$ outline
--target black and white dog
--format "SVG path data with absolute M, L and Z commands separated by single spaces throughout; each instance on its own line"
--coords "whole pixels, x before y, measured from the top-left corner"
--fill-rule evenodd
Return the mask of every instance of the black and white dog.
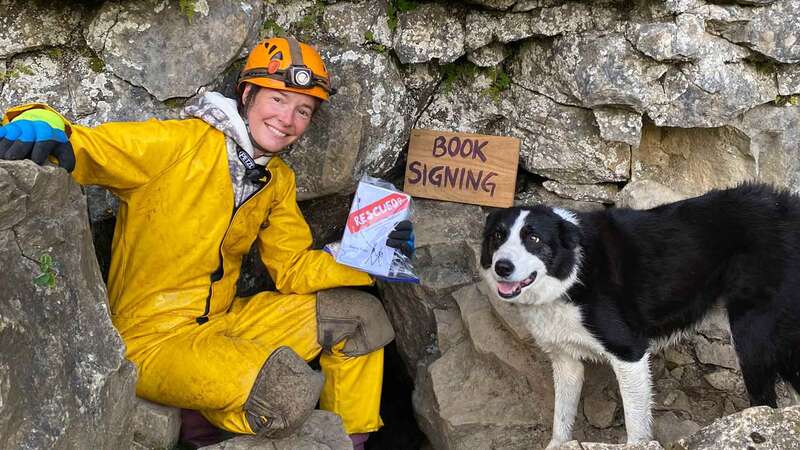
M 651 439 L 651 394 L 649 354 L 697 325 L 715 304 L 722 304 L 727 311 L 734 345 L 752 405 L 776 406 L 775 384 L 779 376 L 793 387 L 795 399 L 800 388 L 800 197 L 762 184 L 750 183 L 646 210 L 614 209 L 588 213 L 577 213 L 541 205 L 495 211 L 487 217 L 481 255 L 484 280 L 499 299 L 515 304 L 539 346 L 547 352 L 553 363 L 555 403 L 551 449 L 570 439 L 583 381 L 583 359 L 609 362 L 618 380 L 623 403 L 628 443 Z

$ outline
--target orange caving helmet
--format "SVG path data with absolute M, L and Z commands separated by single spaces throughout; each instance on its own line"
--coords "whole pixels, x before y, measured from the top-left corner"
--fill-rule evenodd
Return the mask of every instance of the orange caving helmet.
M 310 95 L 326 102 L 335 91 L 331 87 L 330 79 L 325 65 L 319 53 L 311 46 L 300 42 L 290 37 L 274 37 L 258 43 L 250 53 L 239 77 L 237 85 L 237 91 L 240 96 L 244 90 L 244 83 L 249 83 L 263 87 L 300 93 Z

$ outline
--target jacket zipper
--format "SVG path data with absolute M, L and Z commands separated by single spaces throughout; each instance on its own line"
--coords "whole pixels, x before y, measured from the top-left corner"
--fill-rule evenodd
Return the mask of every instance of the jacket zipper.
M 196 322 L 201 325 L 209 321 L 208 315 L 210 312 L 210 305 L 213 292 L 214 283 L 222 279 L 224 275 L 224 266 L 222 248 L 238 211 L 252 199 L 265 190 L 272 180 L 271 172 L 267 169 L 267 179 L 265 184 L 260 188 L 248 196 L 238 207 L 234 207 L 232 212 L 231 219 L 218 249 L 219 261 L 218 268 L 211 273 L 209 291 L 208 295 L 206 299 L 204 313 L 200 316 L 196 317 Z

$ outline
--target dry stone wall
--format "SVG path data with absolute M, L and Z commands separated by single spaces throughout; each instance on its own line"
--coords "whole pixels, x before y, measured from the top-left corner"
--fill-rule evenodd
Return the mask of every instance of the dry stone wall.
M 0 108 L 33 101 L 49 103 L 78 124 L 93 126 L 104 121 L 178 117 L 184 104 L 209 89 L 229 94 L 248 49 L 260 38 L 286 33 L 316 44 L 325 58 L 339 92 L 316 114 L 313 127 L 286 157 L 298 174 L 298 193 L 319 245 L 339 235 L 355 183 L 364 173 L 401 182 L 409 131 L 415 127 L 515 136 L 522 141 L 516 203 L 542 202 L 585 211 L 612 206 L 648 207 L 754 178 L 800 190 L 800 0 L 638 0 L 634 1 L 500 0 L 441 1 L 351 0 L 242 0 L 61 2 L 57 6 L 19 0 L 0 0 Z M 478 207 L 422 200 L 417 202 L 418 266 L 422 285 L 381 284 L 379 290 L 397 330 L 397 347 L 416 386 L 413 399 L 418 422 L 434 448 L 527 448 L 547 442 L 553 398 L 548 362 L 514 320 L 515 314 L 481 294 L 474 258 L 485 211 Z M 694 337 L 656 357 L 656 438 L 670 443 L 747 406 L 723 318 L 715 315 Z M 606 367 L 589 367 L 575 437 L 614 443 L 623 437 L 622 410 L 612 375 Z M 89 187 L 89 210 L 97 235 L 114 219 L 115 199 L 103 191 Z M 264 272 L 251 269 L 239 284 L 244 291 L 265 288 Z

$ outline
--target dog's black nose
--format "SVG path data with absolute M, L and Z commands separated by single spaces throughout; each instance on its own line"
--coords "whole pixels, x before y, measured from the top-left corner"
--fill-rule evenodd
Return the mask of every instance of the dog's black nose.
M 513 273 L 515 268 L 512 262 L 506 259 L 500 259 L 495 264 L 495 271 L 498 275 L 502 277 L 506 277 Z

